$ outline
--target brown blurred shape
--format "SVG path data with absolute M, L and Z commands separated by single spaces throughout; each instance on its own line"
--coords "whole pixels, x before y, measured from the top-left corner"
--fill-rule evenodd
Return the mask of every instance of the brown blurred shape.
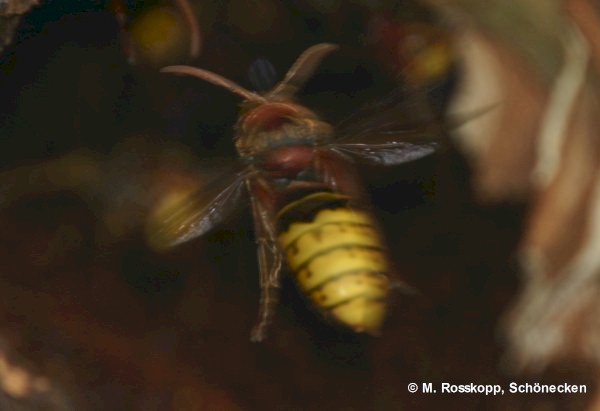
M 39 0 L 7 0 L 0 3 L 0 51 L 2 51 L 7 45 L 11 43 L 16 30 L 22 15 L 28 12 L 30 8 L 40 3 Z
M 456 48 L 462 60 L 464 77 L 451 110 L 459 113 L 473 108 L 496 105 L 491 112 L 465 125 L 457 134 L 457 141 L 473 167 L 473 185 L 477 195 L 483 201 L 528 201 L 530 209 L 519 248 L 522 275 L 522 290 L 505 322 L 510 364 L 514 367 L 538 370 L 564 358 L 583 358 L 597 366 L 600 362 L 600 324 L 597 319 L 600 308 L 598 282 L 600 270 L 600 95 L 598 86 L 600 62 L 600 17 L 591 2 L 584 0 L 560 1 L 487 2 L 470 0 L 433 1 L 434 5 L 453 18 L 458 33 Z

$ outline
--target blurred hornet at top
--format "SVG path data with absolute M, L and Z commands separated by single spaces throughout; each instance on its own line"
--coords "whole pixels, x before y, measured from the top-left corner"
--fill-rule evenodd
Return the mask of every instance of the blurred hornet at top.
M 386 166 L 396 165 L 428 155 L 434 151 L 440 130 L 431 119 L 425 103 L 420 108 L 416 96 L 399 99 L 395 96 L 378 105 L 367 107 L 336 128 L 324 121 L 314 112 L 295 101 L 294 96 L 312 75 L 324 57 L 338 47 L 331 44 L 317 44 L 303 52 L 280 83 L 262 95 L 247 90 L 215 73 L 188 66 L 164 67 L 163 72 L 194 76 L 224 88 L 244 98 L 235 130 L 235 144 L 240 157 L 238 165 L 225 177 L 211 186 L 192 194 L 171 208 L 172 212 L 149 226 L 149 240 L 156 248 L 167 248 L 205 234 L 240 204 L 240 195 L 248 192 L 254 218 L 259 266 L 261 295 L 258 320 L 250 336 L 253 341 L 264 340 L 276 301 L 283 265 L 287 265 L 300 289 L 322 315 L 334 323 L 359 333 L 378 334 L 386 313 L 391 286 L 402 281 L 390 281 L 391 265 L 378 225 L 369 211 L 368 201 L 354 169 L 354 162 Z
M 202 38 L 201 29 L 195 12 L 189 0 L 174 0 L 167 2 L 159 2 L 143 8 L 144 2 L 119 0 L 109 0 L 107 4 L 109 9 L 113 14 L 120 28 L 123 51 L 131 64 L 139 63 L 156 67 L 183 58 L 187 54 L 188 58 L 195 58 L 200 55 L 202 47 Z M 140 9 L 131 16 L 129 15 L 136 9 Z

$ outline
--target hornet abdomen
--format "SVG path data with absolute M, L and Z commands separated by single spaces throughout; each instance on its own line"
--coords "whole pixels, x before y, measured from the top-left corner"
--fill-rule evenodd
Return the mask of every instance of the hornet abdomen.
M 300 288 L 321 311 L 343 325 L 357 332 L 364 332 L 377 335 L 384 318 L 390 285 L 387 275 L 389 270 L 386 251 L 370 213 L 349 206 L 349 196 L 324 190 L 306 194 L 282 207 L 277 216 L 279 230 L 278 239 L 281 248 Z

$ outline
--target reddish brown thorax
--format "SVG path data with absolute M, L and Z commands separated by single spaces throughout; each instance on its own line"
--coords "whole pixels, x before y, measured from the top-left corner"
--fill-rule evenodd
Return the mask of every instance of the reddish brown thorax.
M 301 172 L 312 166 L 315 153 L 315 149 L 311 146 L 303 145 L 293 145 L 289 146 L 284 146 L 273 149 L 266 153 L 261 159 L 259 164 L 261 168 L 268 173 L 274 178 L 294 178 Z
M 247 132 L 258 129 L 264 131 L 273 131 L 280 128 L 283 124 L 291 122 L 291 117 L 299 113 L 299 108 L 293 105 L 284 103 L 267 103 L 269 104 L 264 104 L 250 111 L 243 119 L 241 126 L 242 132 Z
M 264 149 L 258 157 L 258 166 L 274 178 L 293 178 L 311 166 L 314 155 L 313 143 L 317 140 L 306 129 L 308 124 L 316 124 L 317 120 L 315 114 L 303 107 L 287 102 L 270 102 L 261 105 L 248 112 L 242 119 L 240 128 L 243 133 L 242 137 L 256 144 L 256 149 L 263 144 Z
M 279 171 L 283 176 L 292 177 L 293 171 L 300 171 L 308 164 L 312 154 L 312 147 L 322 143 L 330 138 L 333 131 L 330 125 L 320 120 L 315 113 L 308 109 L 292 102 L 279 100 L 265 102 L 250 108 L 243 114 L 238 123 L 236 137 L 236 147 L 242 157 L 260 160 L 264 162 L 265 167 L 272 171 Z

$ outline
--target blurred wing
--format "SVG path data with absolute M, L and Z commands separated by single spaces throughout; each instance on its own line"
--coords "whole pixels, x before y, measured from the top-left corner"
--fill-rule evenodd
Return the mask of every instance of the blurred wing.
M 434 110 L 430 105 L 427 95 L 411 89 L 402 90 L 398 89 L 384 99 L 366 106 L 338 125 L 337 130 L 338 138 L 329 146 L 336 151 L 348 155 L 363 163 L 388 166 L 395 165 L 421 158 L 434 152 L 438 146 L 443 134 L 443 129 Z
M 338 141 L 354 140 L 375 134 L 401 133 L 430 128 L 439 122 L 440 115 L 432 103 L 430 97 L 425 91 L 407 86 L 397 88 L 384 97 L 366 104 L 336 125 Z
M 332 145 L 331 148 L 340 153 L 349 155 L 358 161 L 367 164 L 386 166 L 392 166 L 415 160 L 431 154 L 437 150 L 438 142 L 432 142 L 414 143 L 402 141 L 393 141 L 386 143 L 355 143 Z
M 251 171 L 246 168 L 241 171 L 235 172 L 233 170 L 208 185 L 184 198 L 171 207 L 172 211 L 165 216 L 150 222 L 148 228 L 148 242 L 157 249 L 165 249 L 188 241 L 204 234 L 225 219 L 239 204 L 239 200 L 245 188 L 244 183 Z

